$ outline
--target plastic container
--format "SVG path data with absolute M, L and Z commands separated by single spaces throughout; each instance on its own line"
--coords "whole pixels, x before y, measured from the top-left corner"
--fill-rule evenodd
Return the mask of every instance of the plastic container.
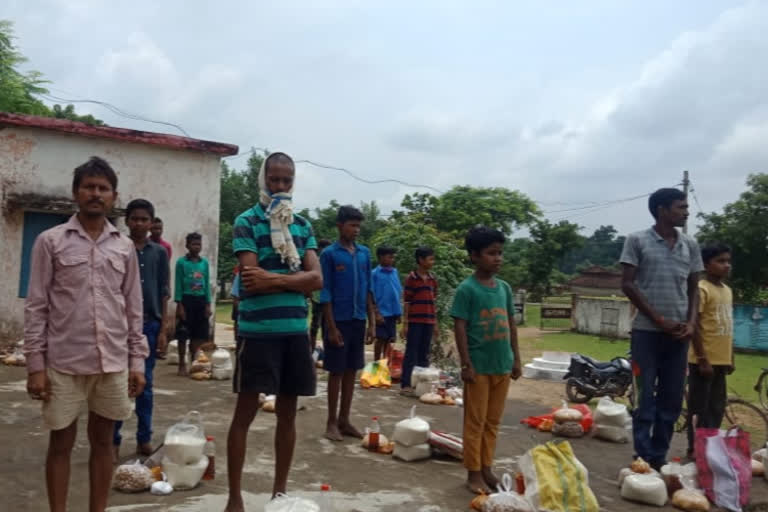
M 181 465 L 173 462 L 168 457 L 164 457 L 162 463 L 163 469 L 166 474 L 168 482 L 172 486 L 174 490 L 187 490 L 195 488 L 199 483 L 208 466 L 208 461 L 207 457 L 203 455 L 199 460 L 194 463 Z
M 213 480 L 215 477 L 215 457 L 216 451 L 215 440 L 213 436 L 206 436 L 206 443 L 203 451 L 204 455 L 208 457 L 208 465 L 202 478 L 204 480 Z
M 372 420 L 371 426 L 369 429 L 369 439 L 368 450 L 372 452 L 378 452 L 380 444 L 380 434 L 381 428 L 377 417 L 373 417 Z
M 182 421 L 172 426 L 166 434 L 164 441 L 164 446 L 165 454 L 169 460 L 178 465 L 191 464 L 198 462 L 203 454 L 204 446 L 206 441 L 200 413 L 196 411 L 190 411 Z
M 320 512 L 334 512 L 335 508 L 332 497 L 330 493 L 331 489 L 330 485 L 326 484 L 321 484 L 321 492 L 319 500 Z

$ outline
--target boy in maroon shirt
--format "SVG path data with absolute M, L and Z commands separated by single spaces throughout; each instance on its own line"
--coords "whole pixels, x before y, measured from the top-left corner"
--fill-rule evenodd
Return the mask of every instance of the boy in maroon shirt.
M 406 342 L 406 351 L 403 364 L 403 370 L 401 384 L 403 394 L 412 394 L 411 375 L 415 366 L 428 367 L 430 350 L 432 338 L 439 335 L 436 311 L 436 302 L 438 290 L 438 284 L 435 277 L 431 272 L 435 262 L 434 251 L 428 247 L 420 247 L 415 252 L 417 269 L 409 274 L 405 282 L 403 325 L 402 335 Z

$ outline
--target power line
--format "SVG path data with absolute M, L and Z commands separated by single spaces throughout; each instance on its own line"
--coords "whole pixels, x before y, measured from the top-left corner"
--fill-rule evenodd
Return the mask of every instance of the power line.
M 393 183 L 414 188 L 423 188 L 431 190 L 441 194 L 445 192 L 433 186 L 427 185 L 410 183 L 396 179 L 391 178 L 389 179 L 369 180 L 361 177 L 349 170 L 341 167 L 332 166 L 319 163 L 304 159 L 305 160 L 297 160 L 296 163 L 304 163 L 321 168 L 339 171 L 345 173 L 356 180 L 368 184 L 376 184 Z
M 428 185 L 412 183 L 392 178 L 386 179 L 371 180 L 362 177 L 350 170 L 342 167 L 334 166 L 321 163 L 306 159 L 294 160 L 295 164 L 304 163 L 319 168 L 343 172 L 352 178 L 363 183 L 375 185 L 380 184 L 392 183 L 413 188 L 422 188 L 431 190 L 440 194 L 444 193 L 444 191 L 432 186 Z M 231 157 L 226 157 L 231 159 L 253 154 L 257 151 L 261 151 L 265 153 L 269 153 L 268 149 L 260 148 L 253 148 L 248 151 Z
M 595 208 L 599 208 L 604 206 L 608 206 L 625 202 L 631 201 L 650 196 L 652 194 L 650 193 L 619 199 L 604 202 L 591 205 L 574 208 L 555 210 L 545 211 L 541 213 L 545 214 L 560 213 L 566 212 L 586 210 Z
M 53 102 L 72 103 L 83 103 L 99 105 L 107 109 L 113 113 L 119 116 L 130 119 L 140 121 L 168 126 L 177 129 L 187 137 L 191 137 L 189 133 L 184 128 L 177 124 L 163 121 L 154 120 L 138 115 L 129 113 L 109 103 L 97 100 L 89 99 L 76 99 L 59 97 L 49 93 L 40 93 L 39 95 L 46 99 Z

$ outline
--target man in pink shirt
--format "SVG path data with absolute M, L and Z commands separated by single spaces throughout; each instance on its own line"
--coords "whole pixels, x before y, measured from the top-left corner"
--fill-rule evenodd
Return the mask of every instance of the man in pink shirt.
M 66 508 L 70 468 L 70 455 L 75 442 L 79 412 L 83 403 L 88 405 L 88 436 L 91 447 L 89 463 L 90 477 L 89 512 L 105 512 L 112 476 L 112 439 L 115 421 L 129 419 L 133 408 L 131 399 L 140 394 L 144 387 L 144 360 L 149 354 L 147 341 L 142 333 L 143 313 L 142 294 L 136 252 L 130 239 L 121 234 L 106 218 L 117 197 L 117 176 L 107 162 L 94 156 L 89 161 L 75 169 L 72 188 L 79 211 L 68 222 L 41 233 L 33 246 L 28 294 L 25 305 L 25 336 L 24 351 L 27 359 L 28 379 L 27 388 L 31 398 L 42 401 L 42 419 L 51 432 L 46 463 L 46 478 L 49 504 L 51 512 L 64 512 Z

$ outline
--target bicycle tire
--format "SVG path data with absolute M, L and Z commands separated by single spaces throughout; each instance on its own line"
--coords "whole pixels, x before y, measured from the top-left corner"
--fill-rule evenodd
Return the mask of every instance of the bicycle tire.
M 750 402 L 740 398 L 733 397 L 727 399 L 724 421 L 728 424 L 723 426 L 726 428 L 737 425 L 750 434 L 750 442 L 753 451 L 761 448 L 765 446 L 768 439 L 768 417 L 761 408 Z
M 760 403 L 764 409 L 768 410 L 768 379 L 765 378 L 768 377 L 768 372 L 763 371 L 758 379 L 758 381 L 755 387 L 755 391 L 757 391 L 759 397 Z

